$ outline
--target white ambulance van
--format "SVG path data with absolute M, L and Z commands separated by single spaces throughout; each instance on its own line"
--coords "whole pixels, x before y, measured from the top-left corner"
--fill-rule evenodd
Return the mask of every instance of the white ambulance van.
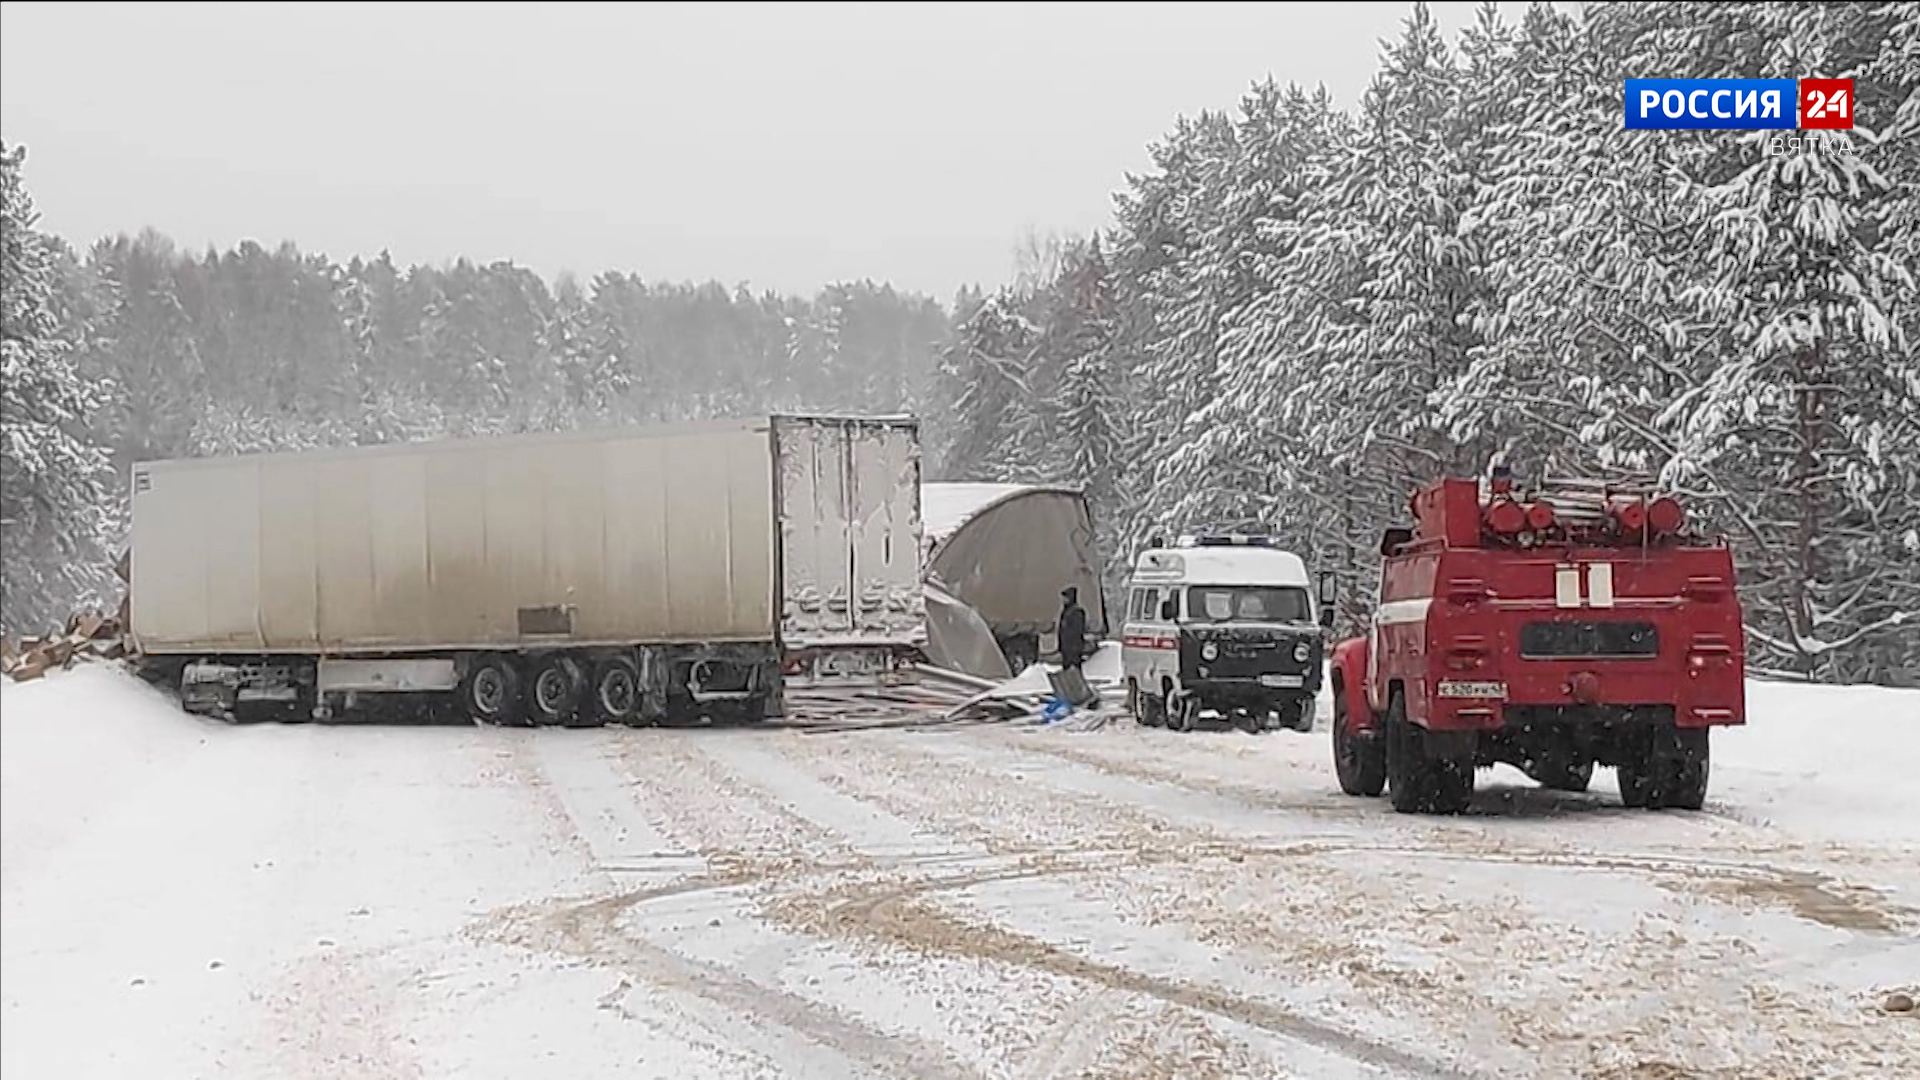
M 1252 733 L 1286 727 L 1302 732 L 1313 729 L 1315 697 L 1322 685 L 1327 624 L 1331 622 L 1332 574 L 1320 575 L 1318 602 L 1304 561 L 1266 536 L 1183 537 L 1170 546 L 1157 542 L 1138 555 L 1125 597 L 1122 662 L 1131 713 L 1140 724 L 1192 731 L 1206 710 Z

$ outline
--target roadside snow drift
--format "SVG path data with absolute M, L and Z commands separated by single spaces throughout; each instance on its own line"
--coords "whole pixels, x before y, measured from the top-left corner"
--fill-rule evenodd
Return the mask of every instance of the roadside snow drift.
M 1377 1077 L 1897 1076 L 1920 1060 L 1920 1018 L 1884 1007 L 1920 980 L 1920 692 L 1752 685 L 1750 726 L 1716 735 L 1711 802 L 1699 815 L 1622 810 L 1605 769 L 1585 796 L 1544 792 L 1506 769 L 1483 773 L 1473 814 L 1426 820 L 1337 794 L 1324 733 L 1166 732 L 1123 724 L 1084 734 L 1006 725 L 825 734 L 780 730 L 520 730 L 218 725 L 181 715 L 164 696 L 113 670 L 92 667 L 0 691 L 0 857 L 4 862 L 4 1072 L 8 1078 L 395 1077 Z

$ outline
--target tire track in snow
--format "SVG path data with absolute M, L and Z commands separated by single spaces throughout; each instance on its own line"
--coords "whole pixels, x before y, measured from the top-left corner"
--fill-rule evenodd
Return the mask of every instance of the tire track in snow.
M 1074 955 L 1047 941 L 1009 930 L 971 905 L 910 905 L 911 919 L 893 921 L 876 930 L 858 916 L 868 896 L 925 897 L 971 886 L 1037 878 L 1058 878 L 1083 908 L 1113 910 L 1118 875 L 1129 867 L 1217 860 L 1223 870 L 1247 843 L 1127 805 L 1097 776 L 1088 784 L 1034 785 L 1027 770 L 997 759 L 983 762 L 967 748 L 943 748 L 944 739 L 878 733 L 855 741 L 797 740 L 813 767 L 850 796 L 877 801 L 896 815 L 916 819 L 929 831 L 961 831 L 1015 862 L 1015 867 L 929 883 L 845 885 L 812 893 L 790 892 L 775 900 L 775 914 L 798 924 L 935 955 L 965 956 L 1025 966 L 1083 984 L 1192 1010 L 1198 1004 L 1217 1006 L 1201 1012 L 1354 1062 L 1392 1062 L 1394 1067 L 1411 1066 L 1411 1076 L 1449 1074 L 1449 1068 L 1332 1024 L 1320 1024 L 1278 1004 L 1185 979 L 1147 976 L 1129 968 Z M 1130 920 L 1138 932 L 1165 934 L 1171 927 L 1164 919 Z M 1328 1065 L 1322 1061 L 1303 1075 L 1323 1075 Z M 1080 841 L 1063 845 L 1054 840 L 1061 832 Z
M 1887 906 L 1884 897 L 1793 868 L 1746 861 L 1718 860 L 1683 854 L 1612 854 L 1578 850 L 1528 849 L 1503 840 L 1498 818 L 1479 828 L 1462 828 L 1458 822 L 1399 821 L 1376 809 L 1386 828 L 1325 841 L 1323 853 L 1335 861 L 1326 872 L 1357 886 L 1372 882 L 1385 890 L 1372 903 L 1352 896 L 1338 910 L 1380 914 L 1398 910 L 1404 897 L 1363 871 L 1381 855 L 1434 860 L 1624 873 L 1674 889 L 1697 892 L 1704 885 L 1738 891 L 1747 904 L 1771 907 L 1853 932 L 1899 934 L 1910 915 Z M 824 756 L 844 785 L 872 785 L 878 798 L 895 800 L 899 812 L 919 811 L 937 817 L 945 810 L 986 826 L 993 848 L 1009 853 L 1046 847 L 1021 821 L 1050 820 L 1058 832 L 1083 832 L 1073 820 L 1084 801 L 1077 796 L 1099 791 L 1124 800 L 1123 787 L 1067 769 L 1035 769 L 1024 764 L 1024 753 L 1044 735 L 985 730 L 956 738 L 880 733 Z M 1260 844 L 1233 820 L 1245 820 L 1243 811 L 1220 806 L 1210 824 L 1242 835 L 1233 865 L 1217 864 L 1220 881 L 1232 880 L 1264 862 Z M 1378 990 L 1419 972 L 1384 957 L 1369 958 L 1357 952 L 1333 967 Z M 1065 790 L 1065 799 L 1033 799 L 1032 793 L 982 795 L 973 789 L 987 783 L 1035 783 Z M 1362 945 L 1374 936 L 1390 941 L 1405 934 L 1382 922 L 1371 929 L 1344 927 L 1330 932 Z M 1456 996 L 1459 988 L 1421 984 L 1425 989 L 1406 988 L 1407 1003 Z M 1090 873 L 1083 878 L 1091 887 L 1109 883 L 1108 895 L 1120 906 L 1135 900 L 1132 889 Z M 1160 839 L 1197 855 L 1204 845 L 1177 842 L 1189 813 L 1175 813 L 1176 827 L 1159 831 Z M 1132 799 L 1163 811 L 1170 808 L 1152 784 L 1135 784 Z M 1495 939 L 1462 946 L 1470 957 L 1493 962 L 1503 954 Z M 1463 919 L 1480 920 L 1474 910 L 1496 915 L 1488 899 L 1469 896 Z M 1029 814 L 980 814 L 980 806 L 1035 805 Z M 1167 911 L 1135 911 L 1149 926 L 1164 922 Z M 1285 896 L 1288 880 L 1271 880 L 1266 896 Z M 1317 944 L 1328 935 L 1286 934 L 1287 939 Z M 1342 855 L 1361 855 L 1363 861 L 1347 870 L 1338 867 Z M 1199 874 L 1179 873 L 1180 887 L 1191 891 Z M 1121 871 L 1129 860 L 1117 850 L 1110 867 Z M 1556 839 L 1549 830 L 1531 830 L 1540 841 Z M 901 763 L 914 755 L 932 758 L 932 762 Z M 1720 1022 L 1745 1023 L 1734 1011 Z M 952 799 L 943 809 L 931 791 Z M 1171 906 L 1174 921 L 1183 922 L 1177 903 Z M 1274 956 L 1283 970 L 1288 966 L 1283 955 Z M 1737 838 L 1714 834 L 1725 843 Z M 1108 822 L 1125 814 L 1109 812 Z M 1642 1040 L 1623 1032 L 1629 1043 Z M 1526 1043 L 1505 1040 L 1509 1048 Z
M 736 864 L 755 878 L 755 889 L 763 898 L 763 910 L 781 924 L 818 937 L 821 926 L 793 915 L 788 899 L 807 880 L 820 879 L 828 896 L 873 888 L 952 890 L 941 884 L 959 873 L 963 882 L 1027 876 L 1048 872 L 1049 859 L 1010 871 L 980 864 L 990 849 L 978 843 L 953 843 L 952 815 L 937 815 L 930 821 L 900 816 L 891 805 L 877 810 L 871 791 L 824 780 L 798 737 L 774 741 L 731 733 L 732 738 L 704 737 L 696 746 L 710 758 L 706 773 L 733 797 L 751 788 L 755 805 L 798 815 L 844 839 L 859 853 L 851 862 L 803 867 L 790 861 L 744 860 Z M 1113 993 L 1112 988 L 1033 965 L 1008 964 L 1004 956 L 974 955 L 961 951 L 937 958 L 960 967 L 938 991 L 949 1026 L 961 1023 L 964 1015 L 1021 1001 L 1013 1020 L 1004 1015 L 981 1018 L 975 1029 L 984 1029 L 998 1058 L 1012 1051 L 1020 1074 L 1032 1074 L 1026 1060 L 1049 1032 L 1087 1026 L 1086 1016 L 1061 998 Z M 1068 1039 L 1065 1053 L 1054 1053 L 1050 1063 L 1062 1076 L 1104 1069 L 1097 1056 L 1079 1057 Z M 1246 1052 L 1232 1048 L 1210 1050 L 1195 1057 L 1163 1041 L 1158 1048 L 1172 1060 L 1232 1059 Z M 928 958 L 911 967 L 915 983 L 928 983 Z M 1193 1025 L 1169 1019 L 1165 1031 L 1193 1031 Z M 1008 972 L 1022 972 L 1018 988 L 1007 986 Z M 1007 1045 L 1010 1030 L 1027 1037 Z M 1187 1070 L 1173 1075 L 1215 1075 Z M 940 925 L 929 923 L 930 932 L 941 933 Z
M 759 776 L 729 766 L 724 748 L 731 733 L 601 733 L 598 738 L 543 741 L 542 755 L 561 801 L 605 873 L 624 876 L 645 866 L 641 860 L 664 853 L 680 878 L 576 905 L 546 906 L 500 913 L 497 934 L 516 944 L 617 966 L 650 989 L 667 994 L 687 1019 L 801 1075 L 967 1077 L 975 1074 L 942 1046 L 909 1031 L 883 1032 L 834 1004 L 780 987 L 782 961 L 795 947 L 774 940 L 722 962 L 700 958 L 691 934 L 677 934 L 673 949 L 655 943 L 624 918 L 638 904 L 708 894 L 707 911 L 727 912 L 738 891 L 826 861 L 846 869 L 866 868 L 860 844 L 784 805 Z M 863 821 L 841 808 L 841 824 L 886 830 L 887 823 L 871 816 Z M 768 940 L 771 930 L 752 934 Z
M 801 879 L 892 882 L 975 872 L 985 864 L 1004 864 L 985 847 L 902 817 L 828 783 L 796 752 L 806 741 L 787 734 L 773 738 L 740 732 L 699 742 L 713 770 L 753 788 L 757 798 L 799 817 L 844 841 L 853 856 L 803 869 Z M 1037 1038 L 1034 1029 L 1069 1021 L 1057 981 L 1037 972 L 995 967 L 967 957 L 943 961 L 922 960 L 908 967 L 887 962 L 885 987 L 903 1003 L 893 1012 L 896 1026 L 910 1001 L 925 1007 L 920 1019 L 909 1022 L 912 1030 L 933 1032 L 946 1045 L 960 1048 L 973 1060 L 992 1063 L 996 1073 L 1015 1068 Z M 794 886 L 796 866 L 771 867 L 772 879 L 759 892 L 763 914 Z M 778 919 L 768 923 L 839 953 L 846 947 L 836 939 Z M 875 1013 L 871 1005 L 857 1001 L 851 1006 L 862 1013 Z M 1085 1065 L 1067 1060 L 1076 1072 Z

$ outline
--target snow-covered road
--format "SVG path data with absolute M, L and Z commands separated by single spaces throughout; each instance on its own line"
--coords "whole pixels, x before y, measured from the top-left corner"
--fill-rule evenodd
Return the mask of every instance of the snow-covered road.
M 1336 792 L 1324 736 L 1111 729 L 1086 734 L 996 726 L 932 733 L 221 726 L 180 716 L 160 695 L 113 671 L 91 668 L 4 690 L 0 710 L 4 845 L 4 1071 L 8 1080 L 103 1077 L 569 1077 L 893 1077 L 1893 1077 L 1920 1063 L 1920 1017 L 1880 1011 L 1885 993 L 1920 980 L 1920 693 L 1755 686 L 1751 727 L 1720 737 L 1708 813 L 1623 811 L 1604 768 L 1586 797 L 1544 793 L 1511 772 L 1484 773 L 1473 815 L 1417 819 Z

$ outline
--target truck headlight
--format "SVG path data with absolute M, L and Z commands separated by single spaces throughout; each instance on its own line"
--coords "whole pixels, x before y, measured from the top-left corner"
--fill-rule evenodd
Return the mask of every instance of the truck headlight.
M 1211 661 L 1217 658 L 1218 654 L 1218 647 L 1216 643 L 1212 642 L 1206 642 L 1201 647 L 1200 654 L 1203 660 Z
M 1311 655 L 1311 646 L 1309 642 L 1303 640 L 1296 643 L 1293 652 L 1293 657 L 1296 662 L 1304 664 L 1308 661 Z

